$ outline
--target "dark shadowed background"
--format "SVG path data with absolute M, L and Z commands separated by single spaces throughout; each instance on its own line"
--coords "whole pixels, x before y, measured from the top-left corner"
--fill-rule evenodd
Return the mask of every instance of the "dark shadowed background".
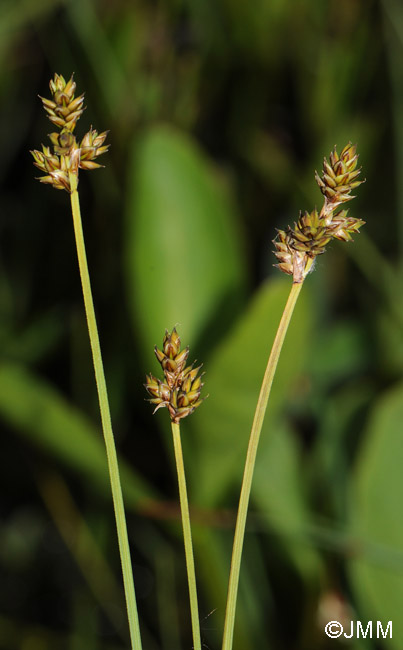
M 57 72 L 68 78 L 74 71 L 78 92 L 85 91 L 87 108 L 76 129 L 80 137 L 93 125 L 98 131 L 110 130 L 104 169 L 80 173 L 80 190 L 85 236 L 116 437 L 121 463 L 144 650 L 190 650 L 192 642 L 175 473 L 167 412 L 152 415 L 143 386 L 145 372 L 159 372 L 152 348 L 176 324 L 184 345 L 191 344 L 190 358 L 204 363 L 206 403 L 181 424 L 193 520 L 203 642 L 209 650 L 220 648 L 234 522 L 249 431 L 266 358 L 292 281 L 272 266 L 274 230 L 295 222 L 300 210 L 321 208 L 322 198 L 313 176 L 335 144 L 357 143 L 366 183 L 357 190 L 350 214 L 367 222 L 353 244 L 332 243 L 307 280 L 284 347 L 261 439 L 245 543 L 234 650 L 321 650 L 346 646 L 324 635 L 325 623 L 338 619 L 350 633 L 350 621 L 374 622 L 373 639 L 351 639 L 351 649 L 402 648 L 403 556 L 403 382 L 403 6 L 399 0 L 159 0 L 3 0 L 0 4 L 1 189 L 0 203 L 0 650 L 122 650 L 129 646 L 115 528 L 67 193 L 39 184 L 29 151 L 40 147 L 52 129 L 37 95 L 49 96 L 48 80 Z M 393 640 L 376 640 L 376 622 L 393 620 Z

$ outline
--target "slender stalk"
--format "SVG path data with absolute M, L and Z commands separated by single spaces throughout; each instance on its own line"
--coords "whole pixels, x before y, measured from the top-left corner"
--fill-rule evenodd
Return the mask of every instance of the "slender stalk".
M 179 423 L 171 422 L 178 479 L 182 522 L 186 560 L 190 603 L 193 640 L 193 650 L 201 650 L 201 645 L 200 628 L 198 606 L 195 571 L 192 540 L 185 474 L 180 433 L 180 428 Z
M 141 650 L 142 648 L 130 553 L 124 507 L 117 457 L 112 428 L 108 398 L 98 333 L 91 288 L 82 226 L 76 175 L 70 172 L 69 176 L 71 191 L 71 203 L 78 260 L 86 315 L 93 360 L 104 437 L 105 442 L 115 515 L 122 570 L 131 641 L 132 650 Z
M 236 606 L 240 569 L 248 507 L 258 445 L 266 409 L 274 376 L 282 347 L 295 305 L 301 289 L 303 282 L 293 284 L 277 331 L 268 361 L 261 388 L 256 408 L 249 441 L 239 503 L 234 539 L 228 591 L 222 650 L 232 650 Z

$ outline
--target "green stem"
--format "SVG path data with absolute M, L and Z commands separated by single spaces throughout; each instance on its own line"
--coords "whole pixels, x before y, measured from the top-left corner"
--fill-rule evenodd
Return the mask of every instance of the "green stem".
M 192 540 L 185 474 L 180 433 L 180 428 L 179 423 L 171 422 L 178 479 L 182 522 L 186 560 L 190 603 L 193 640 L 193 650 L 201 650 L 201 645 L 200 628 L 198 606 L 195 571 Z
M 112 428 L 108 398 L 102 359 L 91 288 L 83 233 L 77 185 L 77 175 L 69 173 L 71 192 L 71 203 L 78 260 L 86 315 L 93 360 L 104 437 L 105 441 L 117 530 L 129 624 L 132 650 L 138 650 L 142 648 L 131 561 L 125 514 L 119 472 L 117 457 Z
M 247 514 L 257 450 L 261 431 L 272 384 L 283 343 L 293 311 L 303 283 L 293 283 L 279 326 L 269 358 L 262 384 L 257 404 L 249 441 L 239 503 L 234 539 L 229 582 L 222 650 L 232 650 L 236 605 L 238 588 L 242 553 Z

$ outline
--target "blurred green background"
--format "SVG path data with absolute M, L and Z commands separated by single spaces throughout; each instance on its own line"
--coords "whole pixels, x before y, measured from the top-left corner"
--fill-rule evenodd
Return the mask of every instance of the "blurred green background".
M 348 648 L 403 648 L 403 475 L 403 302 L 403 4 L 398 0 L 154 0 L 1 0 L 0 7 L 1 180 L 0 297 L 0 650 L 120 650 L 128 645 L 118 552 L 67 194 L 39 184 L 28 150 L 38 148 L 52 128 L 37 96 L 49 96 L 48 83 L 55 71 L 68 78 L 74 70 L 78 92 L 85 91 L 87 108 L 76 129 L 81 136 L 93 125 L 99 131 L 109 129 L 110 152 L 101 160 L 106 169 L 80 175 L 80 192 L 87 248 L 115 432 L 121 461 L 136 585 L 145 650 L 186 650 L 192 647 L 175 473 L 167 412 L 152 415 L 142 384 L 146 372 L 159 372 L 152 348 L 175 324 L 191 356 L 204 363 L 207 400 L 182 426 L 193 522 L 203 642 L 211 650 L 220 648 L 234 521 L 249 430 L 267 356 L 291 282 L 272 267 L 274 231 L 297 219 L 299 210 L 322 206 L 314 174 L 335 144 L 357 143 L 366 183 L 359 188 L 350 212 L 367 223 L 353 244 L 332 243 L 305 284 L 281 358 L 259 450 L 244 553 L 234 650 L 318 650 L 347 646 L 324 635 L 324 624 L 338 619 L 350 633 L 350 621 L 374 622 L 373 639 L 351 639 Z M 377 621 L 393 621 L 393 640 L 376 640 Z

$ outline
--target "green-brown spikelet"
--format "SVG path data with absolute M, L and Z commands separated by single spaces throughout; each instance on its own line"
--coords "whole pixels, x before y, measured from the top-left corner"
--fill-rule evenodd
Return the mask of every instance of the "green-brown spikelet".
M 206 398 L 200 398 L 201 391 L 203 384 L 200 373 L 201 365 L 195 368 L 191 365 L 186 367 L 186 363 L 189 353 L 188 347 L 181 351 L 181 343 L 175 327 L 171 334 L 166 330 L 163 341 L 162 350 L 155 346 L 155 354 L 164 372 L 164 382 L 150 374 L 146 376 L 145 388 L 151 396 L 150 403 L 156 405 L 154 413 L 160 408 L 167 407 L 172 421 L 176 423 L 193 412 L 202 402 Z
M 174 385 L 184 368 L 189 354 L 189 349 L 188 347 L 181 351 L 180 346 L 180 338 L 177 333 L 176 328 L 175 327 L 170 335 L 166 329 L 163 341 L 163 349 L 162 351 L 155 347 L 155 354 L 162 367 L 168 384 L 172 386 Z
M 80 159 L 80 167 L 83 169 L 93 169 L 103 167 L 97 163 L 93 162 L 94 159 L 99 156 L 108 151 L 110 145 L 105 145 L 103 144 L 108 134 L 108 131 L 98 134 L 98 132 L 91 127 L 90 131 L 83 138 L 80 145 L 81 154 Z
M 331 223 L 332 233 L 332 237 L 333 237 L 342 241 L 351 241 L 352 239 L 351 233 L 352 234 L 359 232 L 360 227 L 365 224 L 365 221 L 351 217 L 347 217 L 348 210 L 342 210 L 336 214 L 333 218 Z
M 84 101 L 84 93 L 75 98 L 76 85 L 73 79 L 73 74 L 67 83 L 62 75 L 55 74 L 54 78 L 49 84 L 52 95 L 52 100 L 41 97 L 44 107 L 48 114 L 48 117 L 53 124 L 62 129 L 68 129 L 71 133 L 74 129 L 85 108 L 83 105 Z
M 330 154 L 329 161 L 324 160 L 322 178 L 315 172 L 315 178 L 325 198 L 324 204 L 319 214 L 316 209 L 311 212 L 300 213 L 299 219 L 293 228 L 289 228 L 285 231 L 279 230 L 277 237 L 274 241 L 275 247 L 275 254 L 279 263 L 276 266 L 285 273 L 292 275 L 294 283 L 301 283 L 312 268 L 313 262 L 317 255 L 322 254 L 330 240 L 337 239 L 344 241 L 351 241 L 351 235 L 357 232 L 365 222 L 348 216 L 347 210 L 336 211 L 341 204 L 354 198 L 351 194 L 352 190 L 359 186 L 363 181 L 357 180 L 361 169 L 356 169 L 358 160 L 355 146 L 350 143 L 338 155 L 336 148 Z
M 75 98 L 76 85 L 72 76 L 67 83 L 63 76 L 56 74 L 50 82 L 50 88 L 52 95 L 52 99 L 40 98 L 51 122 L 60 129 L 60 132 L 52 132 L 49 137 L 53 147 L 53 151 L 48 147 L 42 146 L 42 151 L 32 151 L 34 163 L 40 170 L 45 172 L 45 176 L 39 177 L 40 182 L 50 184 L 57 189 L 63 189 L 70 192 L 69 174 L 73 173 L 78 176 L 78 169 L 95 169 L 102 166 L 93 160 L 108 150 L 109 145 L 104 145 L 108 132 L 99 133 L 91 127 L 90 131 L 86 134 L 79 145 L 73 132 L 79 119 L 84 111 L 84 93 Z
M 57 189 L 64 189 L 69 191 L 70 187 L 68 172 L 69 172 L 69 160 L 64 156 L 59 156 L 52 154 L 49 147 L 42 146 L 42 152 L 38 151 L 31 152 L 34 159 L 34 165 L 47 174 L 47 175 L 39 177 L 40 182 L 53 185 Z
M 280 230 L 277 230 L 277 236 L 273 243 L 275 244 L 276 250 L 275 254 L 277 258 L 279 263 L 274 265 L 286 274 L 293 275 L 293 250 L 291 246 L 292 241 L 290 235 L 284 231 Z
M 326 244 L 330 241 L 331 237 L 323 219 L 320 219 L 319 215 L 316 209 L 310 213 L 306 212 L 301 214 L 297 224 L 294 224 L 294 230 L 290 230 L 290 236 L 293 240 L 292 247 L 300 252 L 304 252 L 313 257 L 324 252 Z
M 356 169 L 358 160 L 358 156 L 356 152 L 356 147 L 350 143 L 344 147 L 340 155 L 337 154 L 336 146 L 329 156 L 329 163 L 325 158 L 323 164 L 323 170 L 322 177 L 315 173 L 316 180 L 322 192 L 326 198 L 326 202 L 332 205 L 333 209 L 342 203 L 350 200 L 354 198 L 351 194 L 352 190 L 358 187 L 363 181 L 356 180 L 360 173 L 360 169 Z
M 147 391 L 152 397 L 149 402 L 156 405 L 155 412 L 160 408 L 169 405 L 170 397 L 170 389 L 168 385 L 162 382 L 151 374 L 146 376 L 146 384 L 144 384 Z

